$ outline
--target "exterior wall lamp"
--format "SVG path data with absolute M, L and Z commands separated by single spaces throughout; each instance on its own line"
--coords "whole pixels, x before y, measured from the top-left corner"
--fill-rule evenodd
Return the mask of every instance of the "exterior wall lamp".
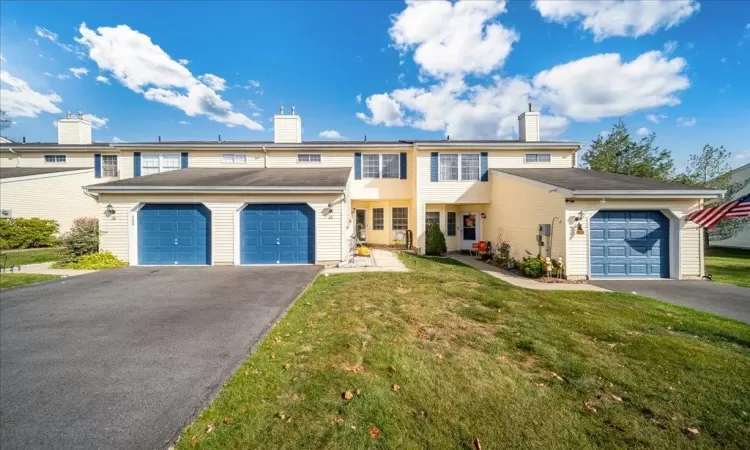
M 576 233 L 577 235 L 581 235 L 585 234 L 585 232 L 583 228 L 582 229 L 582 224 L 579 222 L 577 225 L 576 229 Z
M 483 211 L 480 215 L 480 216 L 482 219 L 486 219 L 487 216 L 486 215 Z
M 114 216 L 116 212 L 114 208 L 111 204 L 108 204 L 105 209 L 104 212 L 105 217 L 109 218 Z

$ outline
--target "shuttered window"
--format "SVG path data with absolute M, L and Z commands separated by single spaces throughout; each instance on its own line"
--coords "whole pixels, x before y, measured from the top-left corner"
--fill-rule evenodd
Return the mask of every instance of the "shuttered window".
M 117 155 L 102 155 L 102 173 L 104 177 L 118 177 L 118 162 Z

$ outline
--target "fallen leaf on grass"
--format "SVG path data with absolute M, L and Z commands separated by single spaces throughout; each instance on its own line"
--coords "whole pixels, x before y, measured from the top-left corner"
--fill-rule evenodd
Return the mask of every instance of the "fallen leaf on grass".
M 369 429 L 369 434 L 372 439 L 376 439 L 380 436 L 381 432 L 377 427 L 374 426 Z
M 440 360 L 444 359 L 444 355 L 438 353 L 437 355 L 436 353 L 436 357 Z
M 393 384 L 392 387 L 392 391 L 394 392 L 398 392 L 400 390 L 400 386 L 397 384 Z
M 228 417 L 224 419 L 223 422 L 228 425 L 232 423 L 232 419 Z
M 613 394 L 610 394 L 611 396 L 616 402 L 620 403 L 624 400 L 622 398 Z
M 286 414 L 282 412 L 278 412 L 276 415 L 276 417 L 282 420 L 286 420 L 288 416 L 286 416 Z
M 344 419 L 340 417 L 335 417 L 332 421 L 333 424 L 340 424 L 344 423 Z
M 364 372 L 365 368 L 360 364 L 357 364 L 353 366 L 349 366 L 345 367 L 345 370 L 350 373 L 360 373 Z
M 361 389 L 357 388 L 359 389 L 356 389 L 355 393 L 356 395 L 360 395 L 361 393 Z
M 474 438 L 473 443 L 473 448 L 476 450 L 481 450 L 481 444 L 478 438 Z
M 683 431 L 689 436 L 696 436 L 700 434 L 699 430 L 696 428 L 687 428 Z
M 289 363 L 287 363 L 283 365 L 283 368 L 284 370 L 288 370 L 291 366 L 291 364 Z
M 555 372 L 551 372 L 551 376 L 559 381 L 565 382 L 563 381 L 565 380 L 556 373 Z
M 348 400 L 352 399 L 353 397 L 353 396 L 352 392 L 348 391 L 345 391 L 342 395 L 343 399 Z
M 211 423 L 207 425 L 206 429 L 206 433 L 210 433 L 214 431 L 215 429 L 215 425 L 212 423 Z
M 592 406 L 592 405 L 589 401 L 585 401 L 583 405 L 587 408 L 586 409 L 593 413 L 596 413 L 596 408 Z
M 391 365 L 389 368 L 389 370 L 391 373 L 395 373 L 397 370 L 395 366 Z

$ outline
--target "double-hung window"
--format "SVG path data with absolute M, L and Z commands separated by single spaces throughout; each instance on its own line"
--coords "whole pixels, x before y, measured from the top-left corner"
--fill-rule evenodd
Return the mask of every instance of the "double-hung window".
M 154 154 L 144 153 L 141 158 L 141 172 L 143 176 L 157 173 L 180 169 L 180 153 L 172 154 Z
M 222 154 L 222 163 L 231 164 L 243 164 L 247 163 L 247 154 Z
M 297 163 L 321 163 L 322 159 L 321 154 L 298 154 L 297 157 Z
M 61 154 L 54 154 L 50 155 L 44 155 L 44 162 L 47 163 L 66 163 L 67 161 L 67 155 Z
M 528 163 L 547 163 L 551 162 L 551 155 L 549 154 L 525 154 L 525 162 Z
M 400 154 L 362 154 L 362 174 L 363 178 L 373 178 L 396 179 L 400 178 Z
M 439 181 L 472 181 L 479 180 L 481 175 L 480 158 L 479 154 L 468 153 L 466 154 L 439 154 Z
M 392 210 L 392 230 L 408 230 L 408 207 L 393 207 Z
M 118 159 L 117 155 L 102 155 L 102 175 L 105 177 L 114 177 L 118 176 Z
M 426 230 L 429 231 L 432 225 L 436 223 L 439 227 L 440 225 L 440 212 L 435 212 L 429 211 L 425 213 L 425 220 Z
M 373 218 L 373 230 L 384 230 L 384 208 L 375 208 L 372 210 Z

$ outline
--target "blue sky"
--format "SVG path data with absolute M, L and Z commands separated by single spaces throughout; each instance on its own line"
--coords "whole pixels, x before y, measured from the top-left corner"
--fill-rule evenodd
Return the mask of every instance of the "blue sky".
M 334 138 L 367 139 L 470 138 L 514 138 L 517 116 L 529 101 L 542 111 L 542 134 L 547 138 L 589 142 L 622 116 L 633 133 L 657 132 L 657 145 L 671 149 L 679 166 L 706 143 L 725 146 L 734 153 L 733 167 L 750 161 L 750 3 L 683 0 L 615 3 L 559 0 L 548 2 L 441 3 L 361 2 L 89 2 L 2 2 L 0 18 L 1 108 L 10 113 L 15 124 L 3 134 L 33 141 L 55 141 L 54 119 L 70 111 L 94 115 L 96 141 L 195 140 L 271 140 L 272 117 L 280 105 L 296 107 L 303 120 L 305 141 Z

